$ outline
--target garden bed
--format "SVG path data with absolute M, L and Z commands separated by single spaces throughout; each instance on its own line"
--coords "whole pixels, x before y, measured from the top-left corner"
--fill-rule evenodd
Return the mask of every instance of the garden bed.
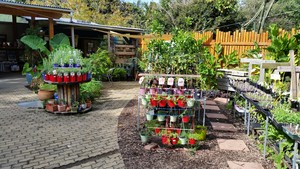
M 211 169 L 221 168 L 223 169 L 228 168 L 227 161 L 257 162 L 262 164 L 265 169 L 274 168 L 272 162 L 263 159 L 262 155 L 255 144 L 255 141 L 246 136 L 240 127 L 242 123 L 240 122 L 235 124 L 239 132 L 230 133 L 213 131 L 209 126 L 208 128 L 207 139 L 200 143 L 199 151 L 187 148 L 180 148 L 174 149 L 162 147 L 159 144 L 159 147 L 153 150 L 145 150 L 136 128 L 137 104 L 137 100 L 131 100 L 119 117 L 118 132 L 119 146 L 126 168 L 197 168 L 201 167 L 206 169 L 213 168 Z M 217 143 L 217 138 L 228 139 L 239 139 L 244 140 L 250 151 L 249 152 L 229 151 L 220 150 Z M 229 121 L 233 121 L 231 115 L 225 114 L 229 117 Z M 145 120 L 143 117 L 141 121 Z

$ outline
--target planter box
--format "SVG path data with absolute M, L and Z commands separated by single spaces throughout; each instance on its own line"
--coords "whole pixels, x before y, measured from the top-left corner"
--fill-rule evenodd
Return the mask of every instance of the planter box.
M 245 109 L 244 108 L 240 108 L 236 105 L 234 105 L 235 110 L 239 113 L 244 113 L 245 111 Z
M 58 106 L 54 104 L 47 104 L 46 106 L 46 110 L 50 112 L 53 112 L 58 111 Z

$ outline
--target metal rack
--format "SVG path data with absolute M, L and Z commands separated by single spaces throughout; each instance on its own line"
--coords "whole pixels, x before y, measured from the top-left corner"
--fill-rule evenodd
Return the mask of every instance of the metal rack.
M 201 98 L 199 99 L 195 99 L 195 105 L 196 103 L 198 107 L 197 109 L 193 108 L 192 111 L 196 112 L 194 111 L 196 110 L 198 114 L 198 119 L 199 125 L 201 121 L 200 120 L 201 109 L 202 107 L 203 108 L 203 112 L 202 125 L 205 126 L 206 105 L 206 98 L 204 97 L 203 96 L 201 91 Z M 185 75 L 167 74 L 147 74 L 143 73 L 138 75 L 141 77 L 178 77 L 198 78 L 201 76 L 197 75 Z M 141 95 L 138 96 L 138 100 L 137 123 L 137 128 L 139 131 L 140 126 L 141 108 L 141 100 L 143 96 Z M 160 108 L 158 109 L 172 110 L 176 110 L 173 108 Z M 187 108 L 177 108 L 177 110 L 184 110 Z M 144 107 L 145 114 L 147 109 L 145 108 Z M 201 105 L 202 102 L 203 106 L 203 107 Z M 193 117 L 195 117 L 194 115 Z

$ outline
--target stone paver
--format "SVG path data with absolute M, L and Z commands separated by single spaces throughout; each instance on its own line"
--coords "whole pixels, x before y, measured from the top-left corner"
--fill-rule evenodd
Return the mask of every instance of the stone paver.
M 206 110 L 219 111 L 220 111 L 220 108 L 216 105 L 206 105 Z
M 55 115 L 40 109 L 35 110 L 17 107 L 17 103 L 27 101 L 37 100 L 37 96 L 33 93 L 24 87 L 26 83 L 25 77 L 13 75 L 6 78 L 0 73 L 0 129 L 0 168 L 14 168 L 39 168 L 43 167 L 48 168 L 63 167 L 67 168 L 74 167 L 83 168 L 80 166 L 86 164 L 85 168 L 103 168 L 107 167 L 118 168 L 124 168 L 124 164 L 121 155 L 118 150 L 119 148 L 118 144 L 117 131 L 118 117 L 123 109 L 131 99 L 135 98 L 138 91 L 138 82 L 113 82 L 113 86 L 108 83 L 104 83 L 103 95 L 93 106 L 93 111 L 84 114 L 72 115 Z M 101 159 L 105 160 L 105 165 L 102 163 Z
M 224 114 L 216 113 L 208 113 L 205 115 L 209 118 L 214 119 L 228 119 Z
M 206 100 L 206 105 L 213 105 L 217 106 L 216 102 L 212 100 Z
M 228 164 L 230 169 L 263 169 L 263 166 L 261 164 L 252 162 L 243 162 L 231 161 L 227 161 Z
M 223 131 L 236 132 L 237 130 L 232 124 L 226 123 L 215 122 L 211 122 L 211 123 L 213 130 Z
M 217 139 L 218 144 L 220 149 L 222 150 L 226 150 L 243 151 L 249 151 L 248 147 L 245 144 L 243 140 L 227 139 Z
M 228 100 L 228 98 L 222 98 L 218 97 L 214 99 L 214 101 L 219 103 L 222 104 L 227 104 Z

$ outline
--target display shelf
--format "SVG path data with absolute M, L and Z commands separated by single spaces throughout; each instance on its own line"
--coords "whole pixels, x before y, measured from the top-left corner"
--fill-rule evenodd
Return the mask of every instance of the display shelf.
M 43 81 L 49 84 L 58 85 L 69 85 L 83 83 L 89 82 L 92 80 L 90 79 L 89 79 L 85 81 L 68 82 L 54 82 L 47 80 L 45 80 Z
M 72 114 L 85 113 L 93 109 L 91 108 L 93 107 L 88 107 L 90 108 L 87 108 L 83 110 L 74 112 L 75 111 L 67 111 L 63 112 L 55 111 L 53 112 L 45 110 L 47 111 L 47 112 L 55 114 Z

